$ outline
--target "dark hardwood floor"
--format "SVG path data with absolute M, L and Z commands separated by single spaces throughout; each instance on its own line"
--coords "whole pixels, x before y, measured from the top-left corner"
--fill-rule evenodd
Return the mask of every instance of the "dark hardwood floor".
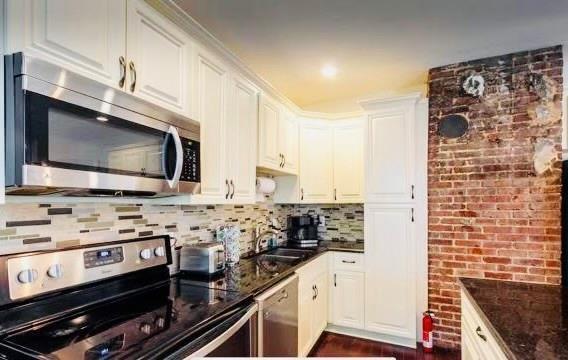
M 309 356 L 314 357 L 389 357 L 393 357 L 398 360 L 459 360 L 461 357 L 459 351 L 453 351 L 441 349 L 435 349 L 434 353 L 430 354 L 423 353 L 422 347 L 416 350 L 394 345 L 337 334 L 324 332 Z

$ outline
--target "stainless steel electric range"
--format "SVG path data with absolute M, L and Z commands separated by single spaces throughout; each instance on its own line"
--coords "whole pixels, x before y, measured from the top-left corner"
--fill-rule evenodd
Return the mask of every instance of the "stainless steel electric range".
M 0 256 L 0 359 L 182 359 L 198 356 L 254 356 L 256 352 L 256 324 L 257 308 L 250 296 L 245 294 L 190 285 L 186 280 L 176 277 L 170 278 L 167 266 L 171 261 L 169 236 L 161 236 L 74 247 L 66 249 Z

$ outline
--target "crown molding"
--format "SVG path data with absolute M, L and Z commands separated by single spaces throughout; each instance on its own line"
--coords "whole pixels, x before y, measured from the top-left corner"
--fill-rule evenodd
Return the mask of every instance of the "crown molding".
M 186 12 L 181 8 L 172 0 L 146 0 L 144 1 L 188 33 L 193 39 L 198 41 L 203 46 L 213 51 L 246 77 L 253 82 L 264 92 L 273 97 L 288 107 L 295 112 L 301 112 L 302 109 L 281 93 L 266 80 L 257 74 L 251 69 L 235 54 L 230 50 L 218 39 Z
M 381 108 L 381 107 L 385 105 L 392 106 L 406 106 L 419 103 L 422 96 L 421 92 L 415 92 L 400 96 L 384 98 L 375 98 L 358 101 L 358 104 L 367 112 L 371 112 Z
M 182 29 L 201 45 L 214 52 L 223 59 L 229 63 L 232 67 L 258 86 L 262 92 L 274 98 L 284 105 L 291 111 L 299 116 L 316 119 L 337 120 L 358 117 L 364 115 L 366 110 L 365 107 L 370 106 L 374 103 L 378 104 L 391 103 L 413 99 L 416 101 L 421 97 L 421 92 L 413 93 L 409 95 L 391 98 L 363 100 L 357 103 L 364 109 L 355 111 L 338 113 L 331 113 L 310 111 L 304 110 L 280 92 L 269 82 L 256 73 L 250 68 L 235 54 L 230 50 L 218 39 L 172 0 L 143 0 Z

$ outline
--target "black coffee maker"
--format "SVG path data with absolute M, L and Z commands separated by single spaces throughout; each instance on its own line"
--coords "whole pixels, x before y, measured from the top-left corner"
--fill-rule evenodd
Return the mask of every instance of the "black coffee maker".
M 301 215 L 299 216 L 288 216 L 287 221 L 287 232 L 288 246 L 297 248 L 316 247 L 318 246 L 318 223 L 317 219 L 309 215 Z

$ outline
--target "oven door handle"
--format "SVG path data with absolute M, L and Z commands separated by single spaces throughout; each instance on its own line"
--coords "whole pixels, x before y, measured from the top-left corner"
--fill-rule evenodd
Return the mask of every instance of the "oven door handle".
M 166 150 L 163 157 L 164 161 L 164 170 L 166 173 L 166 177 L 169 187 L 173 189 L 178 185 L 181 176 L 183 165 L 183 149 L 180 136 L 179 135 L 176 127 L 170 126 L 167 132 L 173 138 L 176 151 L 176 157 L 175 168 L 174 173 L 171 179 L 167 178 L 166 166 L 167 160 L 166 161 L 167 154 Z
M 197 357 L 204 357 L 216 349 L 226 341 L 244 326 L 258 311 L 258 304 L 255 303 L 249 307 L 246 313 L 236 322 L 229 328 L 221 334 L 214 339 L 209 342 L 198 350 L 188 356 L 184 357 L 184 360 L 186 360 Z

